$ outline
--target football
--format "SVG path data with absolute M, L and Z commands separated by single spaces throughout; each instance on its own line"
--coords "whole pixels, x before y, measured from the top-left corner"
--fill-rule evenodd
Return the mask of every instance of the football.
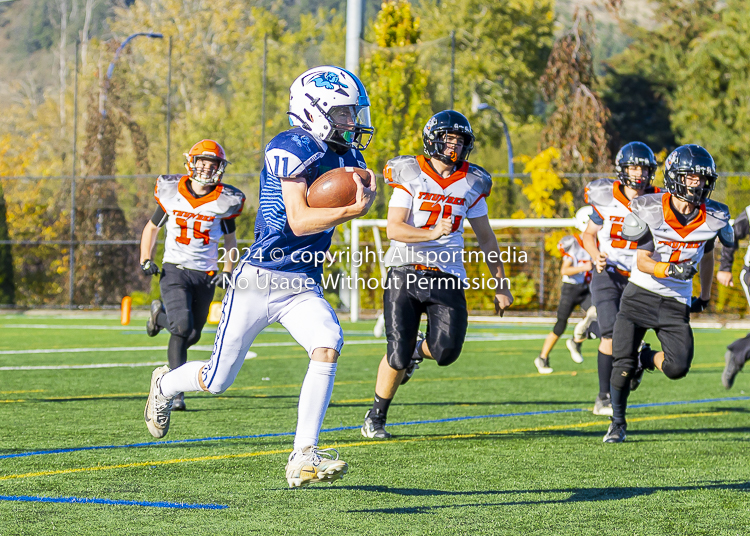
M 369 188 L 370 180 L 368 172 L 364 169 L 353 167 L 343 167 L 330 170 L 318 177 L 308 189 L 307 196 L 308 205 L 313 208 L 335 208 L 347 206 L 354 204 L 356 197 L 357 186 L 352 174 L 357 173 L 360 177 L 364 186 Z

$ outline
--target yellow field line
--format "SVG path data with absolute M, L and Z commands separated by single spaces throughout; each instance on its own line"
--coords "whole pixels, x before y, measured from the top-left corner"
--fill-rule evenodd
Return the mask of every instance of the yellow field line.
M 272 450 L 234 454 L 216 455 L 158 461 L 138 462 L 114 465 L 67 469 L 0 476 L 0 481 L 35 477 L 121 469 L 206 461 L 214 461 L 290 453 L 291 449 Z M 490 432 L 478 432 L 466 434 L 455 434 L 420 438 L 396 439 L 385 441 L 361 441 L 339 444 L 328 445 L 321 448 L 341 448 L 365 446 L 374 446 L 432 441 L 463 439 L 470 439 L 493 435 L 506 435 L 518 433 L 573 429 L 608 425 L 609 421 L 602 420 L 590 422 L 566 425 L 555 425 L 539 427 L 519 428 Z M 629 423 L 699 417 L 711 417 L 727 415 L 728 411 L 710 412 L 679 414 L 633 418 L 629 419 Z
M 580 374 L 586 374 L 597 373 L 596 369 L 584 369 L 579 371 L 560 371 L 545 375 L 534 373 L 521 374 L 465 377 L 419 378 L 413 378 L 411 382 L 436 382 L 459 381 L 476 381 L 555 377 L 556 376 L 576 376 Z M 105 399 L 119 397 L 134 396 L 143 397 L 148 396 L 147 391 L 137 393 L 126 393 L 91 395 L 73 395 L 36 399 L 40 401 L 56 401 L 74 399 Z M 226 391 L 262 390 L 291 388 L 299 389 L 302 384 L 284 384 L 280 385 L 264 385 L 230 388 Z M 373 380 L 361 380 L 357 381 L 335 381 L 335 386 L 349 385 L 372 384 Z M 724 367 L 724 363 L 695 364 L 691 368 L 705 368 Z M 5 403 L 17 403 L 30 401 L 21 399 L 17 400 L 11 399 L 7 400 L 0 400 L 0 404 Z M 0 393 L 26 393 L 41 392 L 45 390 L 36 390 L 32 391 L 9 391 Z M 333 401 L 333 403 L 350 403 L 355 402 L 359 400 L 349 400 L 345 401 Z

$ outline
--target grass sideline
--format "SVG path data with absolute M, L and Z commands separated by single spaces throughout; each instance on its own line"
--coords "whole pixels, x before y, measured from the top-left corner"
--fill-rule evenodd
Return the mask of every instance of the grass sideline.
M 4 425 L 0 438 L 0 455 L 102 446 L 122 447 L 0 459 L 0 534 L 191 534 L 690 534 L 747 534 L 750 489 L 748 401 L 730 400 L 632 409 L 629 415 L 628 441 L 618 446 L 600 443 L 608 422 L 581 409 L 591 407 L 597 390 L 595 342 L 585 343 L 583 365 L 572 363 L 562 343 L 551 353 L 554 375 L 536 375 L 533 362 L 542 340 L 481 340 L 496 335 L 546 335 L 548 326 L 473 326 L 462 357 L 448 369 L 426 364 L 398 394 L 388 417 L 394 424 L 491 415 L 495 417 L 393 426 L 395 441 L 365 441 L 356 429 L 369 405 L 384 343 L 368 343 L 370 323 L 344 324 L 347 339 L 366 342 L 344 348 L 325 428 L 320 445 L 338 446 L 351 472 L 336 485 L 287 490 L 283 470 L 292 440 L 290 436 L 239 438 L 235 436 L 285 434 L 295 430 L 297 396 L 306 368 L 304 350 L 293 346 L 262 346 L 254 350 L 259 356 L 246 362 L 235 384 L 222 395 L 187 394 L 188 412 L 175 413 L 167 442 L 137 447 L 127 445 L 153 442 L 141 418 L 152 366 L 119 366 L 166 361 L 165 351 L 146 348 L 166 346 L 166 333 L 150 340 L 136 323 L 129 330 L 110 320 L 17 317 L 6 315 L 0 318 L 0 352 L 49 349 L 134 347 L 139 351 L 0 354 L 0 367 L 110 365 L 105 368 L 41 370 L 3 370 L 0 405 Z M 750 381 L 743 373 L 729 393 L 720 384 L 724 347 L 744 332 L 728 330 L 696 330 L 696 357 L 690 375 L 675 383 L 658 374 L 647 375 L 630 403 L 644 404 L 744 397 L 750 390 Z M 260 335 L 259 343 L 286 343 L 292 339 L 280 330 Z M 172 443 L 168 441 L 227 437 L 227 439 Z M 208 352 L 191 352 L 191 359 L 207 359 Z M 199 345 L 211 345 L 213 334 L 205 334 Z

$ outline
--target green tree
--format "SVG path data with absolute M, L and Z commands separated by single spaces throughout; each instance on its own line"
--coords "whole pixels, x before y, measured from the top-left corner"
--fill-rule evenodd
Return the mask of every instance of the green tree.
M 705 145 L 716 158 L 718 166 L 724 170 L 750 170 L 750 156 L 747 151 L 750 141 L 750 50 L 750 12 L 746 1 L 732 0 L 720 11 L 721 20 L 716 27 L 692 41 L 680 79 L 681 83 L 675 88 L 672 104 L 672 122 L 681 142 Z
M 427 92 L 427 72 L 418 65 L 418 54 L 412 45 L 418 44 L 421 32 L 419 20 L 413 13 L 411 4 L 405 0 L 391 0 L 384 3 L 373 26 L 374 39 L 377 47 L 364 61 L 361 75 L 362 81 L 368 91 L 371 102 L 371 112 L 376 133 L 366 153 L 369 166 L 377 171 L 382 170 L 387 160 L 397 155 L 422 153 L 422 130 L 431 113 L 429 96 Z
M 542 94 L 550 110 L 539 148 L 556 147 L 560 150 L 559 170 L 570 173 L 579 173 L 605 171 L 611 167 L 607 146 L 608 138 L 604 127 L 610 113 L 595 91 L 596 80 L 591 46 L 593 39 L 593 16 L 589 10 L 576 10 L 572 28 L 557 40 L 550 55 L 545 73 L 541 80 Z M 567 181 L 577 195 L 582 186 L 582 181 L 577 184 Z
M 636 140 L 645 142 L 656 152 L 663 149 L 672 150 L 679 142 L 680 135 L 674 122 L 675 105 L 681 104 L 676 100 L 676 93 L 683 84 L 691 85 L 697 80 L 684 77 L 690 64 L 689 54 L 696 41 L 717 26 L 721 2 L 717 0 L 654 0 L 655 26 L 648 28 L 620 18 L 621 29 L 632 40 L 627 49 L 610 60 L 605 81 L 604 100 L 613 112 L 607 128 L 612 135 L 612 149 L 615 150 L 625 143 Z

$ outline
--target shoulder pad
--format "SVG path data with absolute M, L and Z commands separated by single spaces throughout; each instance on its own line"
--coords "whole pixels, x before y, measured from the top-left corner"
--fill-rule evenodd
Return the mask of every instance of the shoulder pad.
M 574 236 L 569 235 L 564 237 L 559 241 L 558 245 L 558 249 L 562 254 L 567 254 L 570 250 L 577 242 Z
M 477 191 L 484 196 L 489 196 L 492 186 L 492 177 L 484 168 L 470 163 L 466 174 L 466 178 L 468 183 L 471 188 Z
M 419 179 L 422 171 L 415 156 L 407 155 L 395 157 L 387 162 L 384 171 L 385 182 L 391 186 L 398 185 L 404 185 Z
M 178 185 L 183 175 L 160 175 L 157 179 L 154 195 L 157 200 L 161 199 L 164 200 L 171 198 L 178 193 Z
M 265 164 L 267 172 L 277 177 L 294 177 L 302 175 L 311 165 L 324 156 L 325 152 L 310 134 L 300 128 L 294 128 L 276 135 L 265 148 Z
M 706 206 L 706 223 L 711 230 L 719 231 L 725 227 L 732 227 L 729 225 L 730 215 L 727 205 L 718 202 L 713 200 L 707 200 L 705 204 Z
M 662 203 L 664 193 L 657 193 L 655 194 L 648 194 L 639 196 L 633 199 L 630 206 L 632 213 L 649 226 L 655 228 L 660 226 L 664 220 L 664 215 Z
M 243 192 L 237 188 L 231 185 L 223 184 L 223 188 L 218 201 L 219 205 L 219 208 L 232 217 L 239 215 L 242 211 L 245 201 L 245 196 Z
M 624 220 L 622 227 L 621 235 L 625 240 L 632 241 L 637 241 L 649 232 L 649 226 L 638 216 L 632 212 L 627 214 Z
M 613 189 L 614 179 L 602 178 L 591 182 L 586 186 L 585 193 L 585 200 L 587 204 L 603 206 L 611 203 L 613 199 Z

